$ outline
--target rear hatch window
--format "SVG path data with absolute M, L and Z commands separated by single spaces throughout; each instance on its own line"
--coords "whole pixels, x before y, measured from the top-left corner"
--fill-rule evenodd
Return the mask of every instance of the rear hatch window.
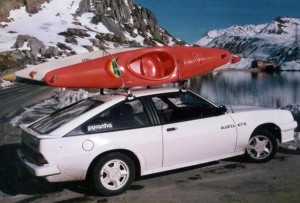
M 105 102 L 88 99 L 87 100 L 83 100 L 71 105 L 57 111 L 53 113 L 41 120 L 29 126 L 29 128 L 41 134 L 47 134 L 58 128 L 63 125 L 80 115 L 104 103 Z

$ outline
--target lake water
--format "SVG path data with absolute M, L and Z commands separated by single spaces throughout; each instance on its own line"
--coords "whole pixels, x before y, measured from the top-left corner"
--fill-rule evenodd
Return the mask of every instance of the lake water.
M 278 108 L 293 104 L 300 104 L 300 72 L 288 72 L 286 71 L 270 73 L 261 72 L 253 70 L 228 70 L 215 74 L 208 74 L 192 78 L 188 88 L 201 95 L 217 104 L 222 104 L 227 105 L 229 104 L 228 99 L 232 105 L 253 105 L 257 106 Z

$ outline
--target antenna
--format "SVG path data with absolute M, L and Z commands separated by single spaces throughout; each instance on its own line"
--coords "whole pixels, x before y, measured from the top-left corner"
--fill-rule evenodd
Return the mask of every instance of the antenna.
M 226 84 L 223 78 L 222 77 L 222 82 L 224 87 L 224 91 L 225 95 L 230 107 L 232 113 L 234 113 L 234 110 L 233 109 L 230 101 L 226 90 Z
M 130 92 L 132 91 L 128 88 L 127 90 L 126 88 L 127 94 L 127 98 L 128 100 L 132 100 L 136 97 Z
M 178 81 L 180 89 L 180 91 L 185 92 L 187 91 L 187 83 L 186 85 L 187 81 L 188 80 L 182 80 Z

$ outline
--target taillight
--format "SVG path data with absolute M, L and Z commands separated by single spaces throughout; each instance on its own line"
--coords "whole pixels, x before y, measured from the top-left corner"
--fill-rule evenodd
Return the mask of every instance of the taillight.
M 42 165 L 47 164 L 48 164 L 48 162 L 44 157 L 42 154 L 38 153 L 37 153 L 36 157 L 36 161 L 38 161 L 38 163 Z
M 29 157 L 36 162 L 41 165 L 48 164 L 48 162 L 42 154 L 34 150 L 29 147 L 23 142 L 22 143 L 22 149 L 25 154 Z

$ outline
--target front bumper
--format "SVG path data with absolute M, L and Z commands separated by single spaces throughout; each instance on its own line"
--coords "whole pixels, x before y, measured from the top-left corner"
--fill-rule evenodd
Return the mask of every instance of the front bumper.
M 59 174 L 61 173 L 59 169 L 56 165 L 47 164 L 43 165 L 42 166 L 38 165 L 32 161 L 26 155 L 21 149 L 18 149 L 17 152 L 18 156 L 21 161 L 21 162 L 28 171 L 35 176 L 41 177 L 45 176 L 49 176 Z
M 283 143 L 291 141 L 295 139 L 295 133 L 294 131 L 297 126 L 297 122 L 295 121 L 292 122 L 284 125 L 282 125 L 280 126 L 281 130 L 282 138 L 281 143 Z

